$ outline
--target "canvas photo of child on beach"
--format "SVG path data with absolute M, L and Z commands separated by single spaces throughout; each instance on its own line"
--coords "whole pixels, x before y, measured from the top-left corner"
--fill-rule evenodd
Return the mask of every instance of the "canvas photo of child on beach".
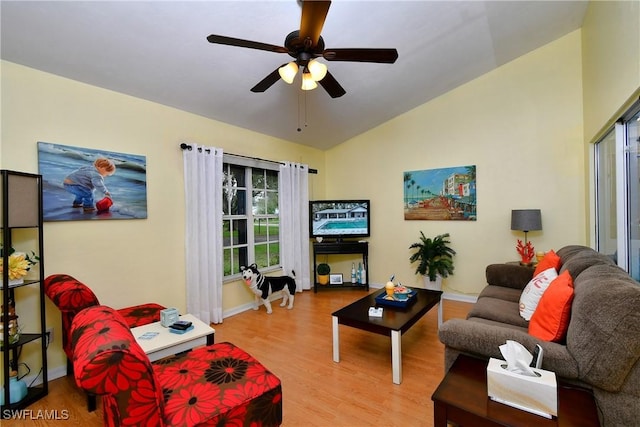
M 147 217 L 146 172 L 146 160 L 144 156 L 114 152 L 103 150 L 75 147 L 38 141 L 38 156 L 39 172 L 43 178 L 43 220 L 48 221 L 122 219 L 143 219 Z

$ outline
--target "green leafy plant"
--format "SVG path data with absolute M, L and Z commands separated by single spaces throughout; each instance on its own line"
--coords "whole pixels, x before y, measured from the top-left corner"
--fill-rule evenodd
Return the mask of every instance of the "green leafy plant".
M 454 269 L 453 260 L 453 256 L 457 253 L 452 248 L 448 246 L 451 242 L 447 239 L 450 237 L 449 233 L 438 235 L 432 239 L 426 237 L 422 231 L 420 233 L 420 241 L 412 244 L 408 249 L 416 249 L 409 259 L 411 263 L 418 262 L 416 273 L 424 276 L 428 276 L 430 281 L 435 281 L 438 274 L 444 278 L 453 273 Z
M 36 264 L 40 261 L 40 258 L 36 255 L 34 251 L 31 251 L 31 253 L 24 253 L 24 257 L 29 267 L 27 270 L 32 266 Z M 13 247 L 11 247 L 8 252 L 9 257 L 10 256 L 17 252 L 16 251 Z M 4 250 L 1 246 L 0 249 L 0 258 L 4 256 Z
M 317 266 L 317 274 L 320 275 L 329 275 L 331 270 L 329 265 L 325 263 L 322 263 Z

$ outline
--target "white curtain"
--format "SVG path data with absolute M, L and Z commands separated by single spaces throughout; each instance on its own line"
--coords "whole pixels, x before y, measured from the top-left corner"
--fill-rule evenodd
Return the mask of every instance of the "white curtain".
M 186 203 L 186 235 L 185 240 L 187 304 L 187 311 L 206 323 L 222 323 L 223 319 L 222 306 L 223 260 L 222 245 L 222 206 L 223 154 L 222 149 L 189 144 L 192 148 L 183 150 Z
M 281 265 L 286 275 L 290 274 L 293 269 L 296 275 L 297 291 L 307 290 L 311 289 L 309 252 L 308 181 L 308 166 L 289 162 L 282 162 L 279 172 L 279 189 L 280 247 Z

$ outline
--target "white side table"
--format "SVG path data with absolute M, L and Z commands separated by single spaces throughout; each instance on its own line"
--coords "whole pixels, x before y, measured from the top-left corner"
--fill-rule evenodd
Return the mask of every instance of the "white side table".
M 191 314 L 180 315 L 180 320 L 191 321 L 194 327 L 193 329 L 183 334 L 171 333 L 168 327 L 163 327 L 160 322 L 156 322 L 130 329 L 137 342 L 152 362 L 162 358 L 193 349 L 193 348 L 205 345 L 213 345 L 215 330 Z M 157 334 L 149 339 L 140 338 L 148 334 Z

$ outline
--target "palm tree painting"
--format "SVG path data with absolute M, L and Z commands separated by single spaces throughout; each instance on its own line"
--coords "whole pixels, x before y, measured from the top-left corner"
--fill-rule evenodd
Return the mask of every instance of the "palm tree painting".
M 476 203 L 476 165 L 404 172 L 404 181 L 403 185 L 404 197 L 404 220 L 469 220 L 473 221 L 477 220 Z

